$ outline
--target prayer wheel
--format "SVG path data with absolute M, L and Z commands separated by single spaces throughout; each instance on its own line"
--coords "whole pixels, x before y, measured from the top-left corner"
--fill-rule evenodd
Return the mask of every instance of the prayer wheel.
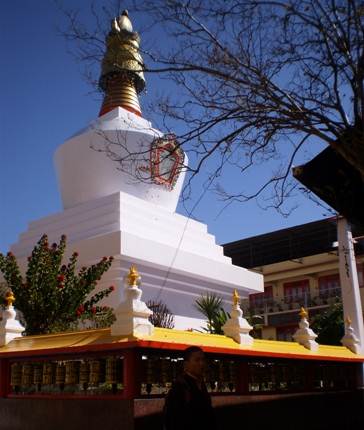
M 83 361 L 80 363 L 79 374 L 79 383 L 82 384 L 84 389 L 86 389 L 89 382 L 89 375 L 90 373 L 89 364 L 87 361 Z
M 44 363 L 43 366 L 43 372 L 42 381 L 43 385 L 52 385 L 54 382 L 54 367 L 55 367 L 53 363 Z
M 117 359 L 114 357 L 108 357 L 106 360 L 106 368 L 105 373 L 106 383 L 111 384 L 116 384 L 117 382 Z
M 38 363 L 34 364 L 33 365 L 33 384 L 36 385 L 37 388 L 39 391 L 42 384 L 42 365 Z
M 93 360 L 91 361 L 90 362 L 90 366 L 89 383 L 92 385 L 98 385 L 101 379 L 101 365 L 100 360 Z
M 78 383 L 78 362 L 76 361 L 69 361 L 66 363 L 65 370 L 65 384 L 68 385 L 73 385 Z
M 61 389 L 63 388 L 65 381 L 65 366 L 63 362 L 58 362 L 56 369 L 56 384 L 59 385 Z
M 24 386 L 29 386 L 33 384 L 33 367 L 31 363 L 26 363 L 22 365 L 22 370 L 21 385 Z
M 21 385 L 22 375 L 22 365 L 19 363 L 12 363 L 11 366 L 11 379 L 10 383 L 12 387 L 18 387 Z

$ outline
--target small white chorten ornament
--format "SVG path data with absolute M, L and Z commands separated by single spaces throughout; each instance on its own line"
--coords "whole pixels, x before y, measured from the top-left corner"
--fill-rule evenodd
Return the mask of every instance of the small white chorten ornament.
M 236 290 L 234 290 L 233 298 L 233 302 L 231 314 L 231 318 L 229 318 L 222 328 L 225 335 L 234 339 L 238 343 L 243 345 L 250 346 L 253 344 L 254 338 L 248 334 L 253 328 L 243 316 L 243 312 L 240 307 L 240 298 Z
M 302 345 L 306 348 L 312 351 L 318 351 L 319 345 L 315 340 L 318 335 L 309 327 L 309 323 L 307 319 L 308 315 L 306 311 L 302 306 L 300 313 L 301 319 L 299 323 L 299 328 L 292 337 L 297 342 Z
M 16 318 L 16 312 L 14 308 L 13 303 L 15 300 L 14 294 L 10 291 L 7 292 L 5 297 L 7 305 L 5 309 L 2 313 L 2 319 L 0 322 L 0 346 L 4 346 L 10 342 L 15 338 L 21 336 L 25 329 Z
M 117 308 L 115 312 L 116 320 L 111 327 L 111 336 L 130 335 L 134 336 L 143 335 L 152 335 L 154 331 L 154 327 L 148 319 L 153 312 L 148 308 L 144 302 L 140 300 L 143 291 L 137 286 L 141 278 L 135 266 L 131 266 L 127 279 L 127 286 L 125 290 L 125 299 Z
M 350 317 L 347 317 L 345 321 L 345 334 L 343 338 L 341 339 L 341 343 L 355 354 L 359 354 L 360 352 L 360 341 L 355 334 L 353 327 L 351 325 L 351 321 Z

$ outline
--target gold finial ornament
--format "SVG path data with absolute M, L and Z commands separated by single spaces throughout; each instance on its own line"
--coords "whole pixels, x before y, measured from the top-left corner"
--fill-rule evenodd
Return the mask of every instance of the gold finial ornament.
M 133 32 L 133 27 L 126 10 L 118 17 L 113 19 L 111 23 L 111 30 L 106 39 L 106 51 L 102 63 L 101 75 L 99 81 L 99 86 L 105 93 L 103 104 L 100 111 L 100 116 L 119 106 L 135 113 L 141 117 L 141 111 L 138 98 L 138 94 L 145 88 L 144 67 L 143 60 L 139 52 L 140 37 L 137 32 Z
M 352 321 L 350 317 L 351 316 L 347 316 L 345 320 L 346 324 L 347 325 L 351 325 Z
M 129 15 L 127 10 L 124 10 L 120 16 L 119 15 L 118 21 L 119 29 L 121 30 L 125 30 L 129 32 L 132 32 L 133 30 L 132 24 L 129 18 Z
M 140 278 L 140 276 L 135 266 L 133 264 L 130 268 L 129 273 L 127 277 L 128 283 L 128 285 L 132 287 L 136 287 L 138 286 L 137 283 Z
M 301 307 L 300 313 L 299 314 L 301 318 L 307 318 L 308 316 L 308 314 L 304 307 Z
M 236 306 L 240 304 L 240 298 L 238 293 L 236 289 L 235 288 L 233 295 L 233 304 Z
M 5 296 L 5 298 L 7 306 L 8 307 L 12 306 L 15 300 L 15 297 L 12 291 L 8 291 Z

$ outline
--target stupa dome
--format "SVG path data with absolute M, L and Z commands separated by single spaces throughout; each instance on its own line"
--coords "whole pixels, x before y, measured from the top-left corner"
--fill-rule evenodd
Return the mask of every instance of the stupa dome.
M 99 87 L 105 93 L 99 117 L 86 128 L 73 136 L 56 150 L 55 161 L 64 208 L 70 208 L 87 201 L 121 191 L 164 207 L 172 213 L 176 209 L 184 178 L 184 170 L 187 160 L 184 153 L 173 135 L 165 135 L 152 127 L 151 123 L 142 117 L 138 95 L 145 88 L 144 64 L 139 51 L 140 37 L 134 30 L 126 10 L 120 16 L 112 21 L 110 31 L 106 39 L 106 51 L 102 62 Z

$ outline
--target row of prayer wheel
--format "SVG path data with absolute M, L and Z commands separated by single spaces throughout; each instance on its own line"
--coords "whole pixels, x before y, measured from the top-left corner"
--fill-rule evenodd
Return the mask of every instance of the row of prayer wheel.
M 114 389 L 117 384 L 122 384 L 122 358 L 118 356 L 111 356 L 102 358 L 88 359 L 82 359 L 35 362 L 12 362 L 10 368 L 10 384 L 15 392 L 42 391 L 42 392 L 63 390 L 66 386 L 76 386 L 76 391 L 97 388 L 103 384 L 110 384 Z M 179 359 L 156 355 L 149 355 L 142 358 L 140 371 L 136 377 L 142 385 L 146 387 L 145 392 L 149 394 L 154 391 L 154 387 L 159 387 L 163 392 L 163 387 L 167 387 L 183 372 L 183 361 Z M 211 359 L 206 362 L 205 380 L 210 390 L 226 390 L 233 391 L 236 385 L 237 369 L 237 362 L 231 360 Z M 74 391 L 75 387 L 70 387 Z
M 271 364 L 260 365 L 251 363 L 249 367 L 249 379 L 252 384 L 259 383 L 275 383 L 277 380 L 281 383 L 287 382 L 288 383 L 293 383 L 294 381 L 298 381 L 303 384 L 304 382 L 304 368 L 301 366 L 296 365 L 296 366 L 281 365 Z
M 164 357 L 152 356 L 148 356 L 142 362 L 142 382 L 147 384 L 147 392 L 149 395 L 153 384 L 164 385 L 168 384 L 174 381 L 183 370 L 183 364 L 182 360 L 170 359 Z M 205 380 L 212 390 L 222 386 L 224 383 L 228 386 L 230 391 L 234 390 L 237 372 L 237 363 L 230 360 L 208 360 L 206 365 L 205 376 Z
M 11 370 L 10 383 L 12 387 L 28 387 L 34 385 L 38 387 L 44 385 L 56 385 L 60 386 L 81 384 L 85 386 L 96 386 L 101 383 L 114 384 L 121 382 L 121 359 L 117 357 L 108 357 L 104 359 L 82 360 L 57 361 L 47 362 L 15 362 L 11 364 Z

